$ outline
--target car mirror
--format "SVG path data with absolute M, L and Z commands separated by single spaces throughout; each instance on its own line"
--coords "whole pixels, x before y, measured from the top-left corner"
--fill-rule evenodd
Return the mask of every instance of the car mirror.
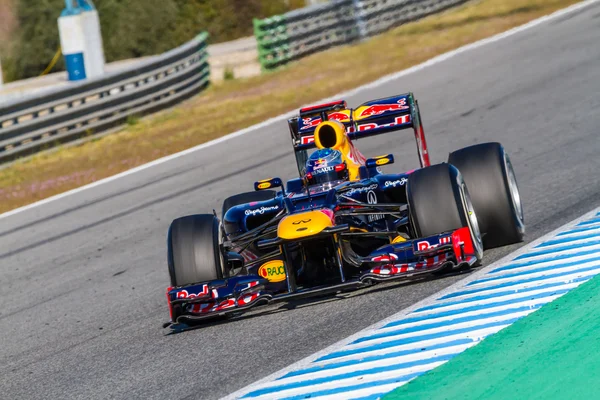
M 269 189 L 277 187 L 281 187 L 283 191 L 283 183 L 281 179 L 277 177 L 274 178 L 271 178 L 259 181 L 254 183 L 254 187 L 255 191 L 257 191 Z

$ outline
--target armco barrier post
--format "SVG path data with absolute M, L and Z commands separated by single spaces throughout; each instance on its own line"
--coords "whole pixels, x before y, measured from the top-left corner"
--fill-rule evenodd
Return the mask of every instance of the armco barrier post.
M 289 58 L 289 49 L 285 16 L 278 15 L 261 20 L 257 19 L 253 20 L 254 31 L 257 45 L 259 61 L 263 70 L 269 70 L 277 67 L 287 62 Z

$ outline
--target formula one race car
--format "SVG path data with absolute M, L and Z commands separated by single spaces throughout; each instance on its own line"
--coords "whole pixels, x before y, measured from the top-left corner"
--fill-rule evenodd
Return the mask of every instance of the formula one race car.
M 348 108 L 344 100 L 301 109 L 298 117 L 291 118 L 288 122 L 300 177 L 289 180 L 285 186 L 280 178 L 264 179 L 253 184 L 255 191 L 236 195 L 225 200 L 220 221 L 216 213 L 184 216 L 173 221 L 168 232 L 168 260 L 171 285 L 167 290 L 172 329 L 184 328 L 193 322 L 217 316 L 233 315 L 256 306 L 298 297 L 352 289 L 379 282 L 473 266 L 481 263 L 484 249 L 520 242 L 524 234 L 523 211 L 514 172 L 508 156 L 499 143 L 483 143 L 458 150 L 450 154 L 448 163 L 430 165 L 418 104 L 412 93 L 367 102 L 355 109 Z M 394 163 L 393 154 L 366 159 L 353 144 L 352 140 L 410 128 L 414 131 L 421 168 L 413 171 L 391 174 L 382 173 L 380 167 Z

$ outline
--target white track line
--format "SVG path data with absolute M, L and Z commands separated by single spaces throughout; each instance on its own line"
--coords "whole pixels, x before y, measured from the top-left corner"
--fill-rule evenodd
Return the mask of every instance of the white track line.
M 473 343 L 446 347 L 444 348 L 426 351 L 400 356 L 387 358 L 383 360 L 378 360 L 334 368 L 329 368 L 294 376 L 284 378 L 270 382 L 262 387 L 271 387 L 309 379 L 315 379 L 330 376 L 332 371 L 336 374 L 340 374 L 390 366 L 400 364 L 407 364 L 407 363 L 460 353 L 473 344 Z
M 435 57 L 425 62 L 404 70 L 383 77 L 372 82 L 322 100 L 311 102 L 314 104 L 331 101 L 340 97 L 348 97 L 362 91 L 383 85 L 391 81 L 443 62 L 458 55 L 501 40 L 532 28 L 549 21 L 577 11 L 588 6 L 596 3 L 600 0 L 586 0 L 538 19 L 496 35 L 473 43 Z M 263 122 L 197 146 L 153 161 L 123 172 L 42 200 L 1 214 L 0 219 L 8 217 L 22 212 L 104 184 L 190 154 L 263 128 L 269 125 L 280 122 L 296 114 L 296 109 L 269 119 Z

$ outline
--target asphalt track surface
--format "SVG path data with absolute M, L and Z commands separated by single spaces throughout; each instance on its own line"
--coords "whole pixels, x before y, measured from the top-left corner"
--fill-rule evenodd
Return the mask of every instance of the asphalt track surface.
M 0 220 L 0 398 L 14 399 L 105 398 L 216 398 L 232 392 L 344 338 L 461 279 L 463 275 L 412 284 L 390 284 L 341 296 L 269 307 L 224 324 L 214 324 L 177 335 L 167 335 L 160 325 L 168 319 L 165 292 L 168 281 L 165 238 L 169 222 L 180 215 L 218 210 L 225 197 L 251 188 L 254 180 L 275 175 L 292 178 L 296 169 L 284 122 L 257 131 Z M 529 241 L 600 205 L 600 142 L 598 135 L 600 124 L 600 5 L 595 5 L 455 57 L 376 88 L 365 89 L 347 99 L 352 106 L 373 98 L 414 90 L 421 105 L 432 161 L 444 162 L 449 151 L 478 142 L 499 141 L 505 145 L 513 161 L 525 205 Z M 409 132 L 358 141 L 358 146 L 365 155 L 378 155 L 392 151 L 396 156 L 395 170 L 406 170 L 417 166 L 415 146 Z M 519 246 L 487 252 L 485 262 L 490 263 Z

